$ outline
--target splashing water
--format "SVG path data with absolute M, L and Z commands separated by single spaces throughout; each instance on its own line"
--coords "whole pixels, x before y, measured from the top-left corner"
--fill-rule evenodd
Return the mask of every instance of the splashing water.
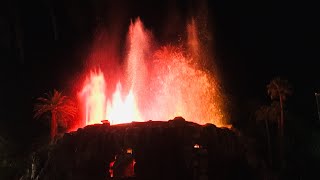
M 187 44 L 188 48 L 183 48 L 183 44 L 179 46 L 165 45 L 152 52 L 150 46 L 151 42 L 150 33 L 147 32 L 139 18 L 135 22 L 130 24 L 128 35 L 128 52 L 126 60 L 124 64 L 123 78 L 119 77 L 114 77 L 118 82 L 111 96 L 107 94 L 107 82 L 104 76 L 103 70 L 108 71 L 108 69 L 90 71 L 79 95 L 81 102 L 84 102 L 83 113 L 86 125 L 98 123 L 105 119 L 109 120 L 111 124 L 127 123 L 133 121 L 160 120 L 166 120 L 174 118 L 176 116 L 182 116 L 187 120 L 201 124 L 212 123 L 218 126 L 224 126 L 226 123 L 223 108 L 223 99 L 217 82 L 214 76 L 200 67 L 200 61 L 202 56 L 201 46 L 197 34 L 197 28 L 194 19 L 187 27 L 188 37 Z

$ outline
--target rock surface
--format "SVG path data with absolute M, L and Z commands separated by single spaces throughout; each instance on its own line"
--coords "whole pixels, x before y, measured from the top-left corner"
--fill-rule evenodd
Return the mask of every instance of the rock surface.
M 250 179 L 253 177 L 247 161 L 245 149 L 235 132 L 225 128 L 218 128 L 212 124 L 200 125 L 186 121 L 182 118 L 176 118 L 165 122 L 150 121 L 146 122 L 136 122 L 125 124 L 110 126 L 107 124 L 90 125 L 73 132 L 65 134 L 50 151 L 47 159 L 39 175 L 39 179 L 71 179 L 108 179 L 110 176 L 109 171 L 109 165 L 114 159 L 114 157 L 128 148 L 132 148 L 132 154 L 136 162 L 134 169 L 135 177 L 132 179 L 161 179 L 165 180 L 176 179 L 240 179 Z

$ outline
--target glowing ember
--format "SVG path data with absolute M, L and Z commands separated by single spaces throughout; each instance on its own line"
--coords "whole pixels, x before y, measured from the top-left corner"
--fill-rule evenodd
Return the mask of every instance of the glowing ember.
M 151 34 L 146 31 L 139 18 L 129 26 L 128 41 L 128 53 L 123 65 L 120 69 L 124 69 L 122 76 L 113 75 L 112 80 L 106 80 L 103 72 L 108 72 L 109 68 L 90 72 L 79 95 L 81 101 L 83 105 L 83 114 L 85 121 L 85 125 L 97 123 L 101 123 L 101 120 L 109 120 L 111 124 L 127 123 L 132 121 L 161 120 L 166 120 L 177 116 L 181 116 L 188 120 L 201 124 L 212 123 L 218 126 L 222 126 L 226 125 L 223 112 L 221 93 L 215 77 L 210 73 L 201 68 L 200 61 L 206 55 L 201 49 L 201 42 L 199 41 L 196 24 L 193 19 L 187 27 L 188 36 L 186 44 L 187 48 L 183 48 L 183 44 L 176 46 L 163 46 L 155 50 L 151 50 Z M 105 61 L 108 61 L 108 57 L 105 57 Z M 119 67 L 107 67 L 114 69 Z M 115 86 L 115 90 L 109 88 Z M 116 87 L 113 83 L 117 82 Z
M 194 147 L 195 149 L 199 149 L 201 147 L 197 144 L 195 144 Z
M 130 147 L 128 150 L 127 148 L 127 153 L 130 154 L 132 154 L 132 149 Z

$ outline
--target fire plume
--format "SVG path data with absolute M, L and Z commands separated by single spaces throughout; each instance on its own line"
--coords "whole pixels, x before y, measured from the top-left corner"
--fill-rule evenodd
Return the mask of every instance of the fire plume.
M 106 119 L 110 120 L 110 124 L 116 124 L 127 123 L 133 121 L 141 121 L 140 113 L 137 107 L 137 105 L 132 91 L 131 89 L 127 96 L 123 100 L 121 96 L 121 84 L 122 83 L 118 82 L 116 90 L 112 96 L 112 101 L 108 100 L 107 104 Z
M 101 123 L 101 120 L 108 120 L 112 124 L 128 123 L 132 121 L 165 120 L 178 116 L 182 116 L 186 119 L 200 124 L 212 123 L 218 126 L 226 126 L 222 95 L 217 79 L 213 72 L 210 72 L 201 67 L 201 60 L 206 55 L 202 49 L 201 43 L 198 37 L 196 23 L 193 19 L 187 26 L 188 37 L 185 44 L 177 45 L 179 46 L 166 45 L 156 48 L 151 46 L 151 34 L 144 27 L 139 18 L 134 22 L 130 24 L 128 35 L 128 52 L 126 57 L 122 64 L 118 62 L 121 70 L 121 76 L 117 75 L 112 75 L 113 81 L 105 78 L 105 72 L 114 67 L 109 67 L 104 69 L 90 70 L 79 94 L 79 98 L 83 105 L 83 114 L 85 125 Z M 109 61 L 107 55 L 104 60 Z

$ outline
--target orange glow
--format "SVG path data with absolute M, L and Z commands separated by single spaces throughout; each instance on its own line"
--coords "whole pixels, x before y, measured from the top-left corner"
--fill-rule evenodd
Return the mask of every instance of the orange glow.
M 128 35 L 128 50 L 127 55 L 122 63 L 105 63 L 108 64 L 119 64 L 120 67 L 109 66 L 102 69 L 95 70 L 91 70 L 87 77 L 79 94 L 80 101 L 82 102 L 83 117 L 85 125 L 101 123 L 101 120 L 108 120 L 111 125 L 139 121 L 155 120 L 160 121 L 172 119 L 177 116 L 181 116 L 187 120 L 201 124 L 211 123 L 217 126 L 222 126 L 227 127 L 226 118 L 224 110 L 222 94 L 215 74 L 204 69 L 200 64 L 206 56 L 206 51 L 202 49 L 195 20 L 191 21 L 186 28 L 188 37 L 186 42 L 176 46 L 170 45 L 164 45 L 157 48 L 151 46 L 152 42 L 151 33 L 146 30 L 139 18 L 134 22 L 130 24 Z M 109 74 L 115 69 L 123 70 L 117 74 Z M 108 56 L 101 55 L 105 61 L 109 61 Z
M 132 149 L 130 147 L 128 150 L 127 148 L 127 153 L 130 154 L 132 154 Z

